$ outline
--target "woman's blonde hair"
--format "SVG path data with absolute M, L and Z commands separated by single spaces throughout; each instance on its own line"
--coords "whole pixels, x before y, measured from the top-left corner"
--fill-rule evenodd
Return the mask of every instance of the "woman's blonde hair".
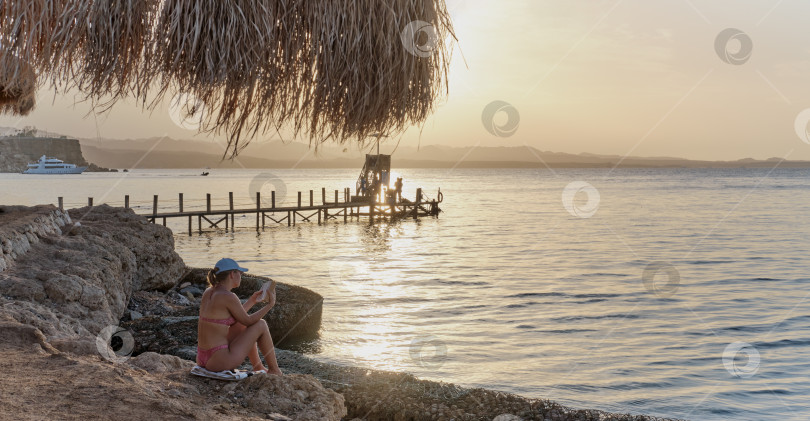
M 216 267 L 209 271 L 206 278 L 207 283 L 209 288 L 217 285 L 226 279 L 233 270 L 224 271 L 217 274 L 220 269 Z

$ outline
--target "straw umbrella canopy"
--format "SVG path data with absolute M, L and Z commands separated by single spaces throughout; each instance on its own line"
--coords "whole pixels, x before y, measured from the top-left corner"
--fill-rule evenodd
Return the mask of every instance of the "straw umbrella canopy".
M 34 106 L 22 107 L 23 101 L 33 101 L 33 93 L 24 87 L 48 84 L 55 90 L 78 89 L 97 107 L 105 110 L 123 97 L 135 98 L 145 109 L 154 109 L 166 98 L 177 97 L 193 102 L 184 112 L 199 113 L 199 131 L 228 135 L 228 155 L 235 156 L 254 136 L 287 127 L 296 135 L 307 135 L 314 146 L 326 140 L 364 142 L 373 132 L 394 135 L 424 121 L 447 90 L 448 68 L 454 35 L 444 0 L 0 0 L 0 112 L 20 114 Z

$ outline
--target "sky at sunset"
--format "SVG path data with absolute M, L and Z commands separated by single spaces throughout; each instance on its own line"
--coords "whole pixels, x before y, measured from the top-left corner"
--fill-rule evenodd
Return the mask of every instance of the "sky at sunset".
M 728 0 L 612 0 L 606 1 L 448 0 L 458 40 L 451 67 L 449 94 L 421 129 L 415 126 L 404 135 L 401 145 L 514 146 L 530 145 L 545 151 L 646 156 L 672 156 L 696 159 L 731 160 L 749 157 L 764 158 L 810 159 L 810 143 L 796 132 L 807 128 L 801 113 L 810 107 L 810 33 L 806 20 L 810 13 L 810 2 L 795 0 L 734 1 Z M 196 133 L 174 124 L 165 105 L 147 113 L 130 103 L 120 102 L 107 114 L 93 115 L 86 104 L 72 105 L 82 97 L 72 93 L 62 96 L 45 89 L 39 93 L 37 109 L 26 118 L 2 116 L 0 126 L 21 127 L 28 125 L 77 137 L 136 138 L 159 136 L 191 139 Z M 499 135 L 488 131 L 482 114 L 492 101 L 502 101 L 489 127 L 517 127 Z M 729 27 L 740 30 L 724 44 L 725 58 L 716 48 L 717 37 Z M 269 133 L 253 141 L 278 138 Z M 207 135 L 196 135 L 202 141 L 212 139 Z

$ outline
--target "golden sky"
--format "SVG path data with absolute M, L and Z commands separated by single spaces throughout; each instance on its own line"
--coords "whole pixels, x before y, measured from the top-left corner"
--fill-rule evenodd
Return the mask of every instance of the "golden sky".
M 726 0 L 608 0 L 604 1 L 448 0 L 459 42 L 452 60 L 449 95 L 421 131 L 421 144 L 508 146 L 530 145 L 545 151 L 728 160 L 750 157 L 767 158 L 810 159 L 810 142 L 797 135 L 797 126 L 807 128 L 799 114 L 810 107 L 810 35 L 805 18 L 810 15 L 810 3 L 797 0 L 738 1 Z M 166 106 L 149 114 L 129 103 L 119 103 L 110 113 L 94 116 L 84 104 L 73 105 L 75 95 L 57 96 L 46 90 L 39 93 L 37 110 L 24 119 L 2 116 L 0 126 L 21 127 L 28 125 L 77 137 L 137 138 L 167 135 L 174 138 L 192 138 L 196 134 L 173 123 Z M 507 104 L 519 117 L 498 111 L 492 119 L 495 127 L 518 123 L 516 130 L 497 136 L 488 131 L 481 114 L 493 100 Z M 407 131 L 401 145 L 416 145 L 420 140 L 419 127 Z M 718 52 L 715 45 L 718 37 L 729 28 L 739 29 Z M 256 141 L 274 138 L 272 133 Z

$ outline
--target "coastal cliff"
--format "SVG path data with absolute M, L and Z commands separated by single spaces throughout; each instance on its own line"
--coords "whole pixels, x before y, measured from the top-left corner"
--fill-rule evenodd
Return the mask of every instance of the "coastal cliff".
M 57 158 L 67 163 L 88 167 L 87 171 L 105 172 L 110 170 L 87 162 L 82 154 L 81 146 L 78 140 L 65 137 L 56 138 L 48 137 L 12 136 L 0 138 L 0 172 L 20 173 L 26 169 L 28 163 L 35 162 L 43 155 Z

